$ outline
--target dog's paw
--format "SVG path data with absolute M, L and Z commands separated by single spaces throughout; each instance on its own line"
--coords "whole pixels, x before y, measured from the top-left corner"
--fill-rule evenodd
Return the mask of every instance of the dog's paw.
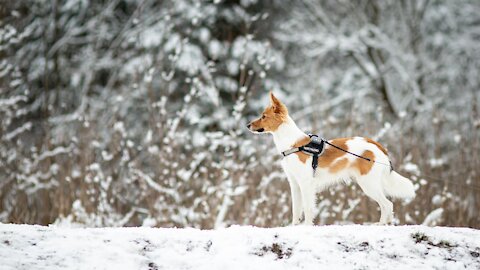
M 391 222 L 375 222 L 377 223 L 372 223 L 369 225 L 380 226 L 386 226 L 395 225 Z
M 376 226 L 382 226 L 389 225 L 387 223 L 383 222 L 374 222 L 376 223 L 371 223 L 371 225 Z

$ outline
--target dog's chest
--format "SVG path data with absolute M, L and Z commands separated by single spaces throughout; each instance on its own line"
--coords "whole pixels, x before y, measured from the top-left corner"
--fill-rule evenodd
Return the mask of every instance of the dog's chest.
M 297 155 L 286 156 L 283 160 L 282 158 L 281 164 L 284 170 L 289 174 L 291 174 L 297 176 L 311 175 L 313 170 L 311 165 L 312 159 L 310 156 L 305 162 L 300 161 L 300 160 L 297 156 Z

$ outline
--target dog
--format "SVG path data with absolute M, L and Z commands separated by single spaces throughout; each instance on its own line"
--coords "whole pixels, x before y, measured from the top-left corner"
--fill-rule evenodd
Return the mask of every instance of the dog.
M 299 152 L 286 156 L 280 162 L 290 184 L 292 204 L 292 224 L 297 226 L 301 221 L 303 211 L 304 223 L 308 225 L 313 225 L 314 216 L 313 214 L 316 201 L 316 193 L 321 191 L 334 184 L 341 182 L 345 179 L 352 179 L 358 184 L 366 195 L 378 203 L 381 211 L 381 216 L 378 224 L 390 224 L 393 219 L 393 203 L 386 197 L 407 198 L 414 198 L 415 190 L 411 181 L 394 171 L 391 166 L 384 166 L 390 163 L 387 150 L 379 143 L 368 138 L 361 137 L 341 138 L 331 140 L 325 145 L 323 153 L 318 157 L 318 169 L 312 173 L 312 156 L 303 152 Z M 279 152 L 306 145 L 310 142 L 311 138 L 299 129 L 288 113 L 287 107 L 270 92 L 270 103 L 259 118 L 250 122 L 247 127 L 251 132 L 259 134 L 268 133 L 272 134 L 275 145 Z

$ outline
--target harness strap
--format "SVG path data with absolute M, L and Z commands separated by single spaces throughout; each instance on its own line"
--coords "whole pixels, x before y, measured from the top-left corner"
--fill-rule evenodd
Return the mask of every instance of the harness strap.
M 391 173 L 394 169 L 392 162 L 389 159 L 389 164 L 386 164 L 382 162 L 377 161 L 373 161 L 370 159 L 360 155 L 354 153 L 349 151 L 330 143 L 326 140 L 322 138 L 320 139 L 321 143 L 321 148 L 319 153 L 313 153 L 304 148 L 309 144 L 306 145 L 294 148 L 281 152 L 283 156 L 284 157 L 285 157 L 291 154 L 302 151 L 306 154 L 311 155 L 313 158 L 312 162 L 313 174 L 315 175 L 316 168 L 318 167 L 318 157 L 323 154 L 324 149 L 323 144 L 325 143 L 337 149 L 352 155 L 370 162 L 378 163 L 386 166 L 390 167 L 390 171 Z M 310 138 L 315 137 L 319 137 L 316 135 L 310 134 L 308 135 Z M 306 147 L 310 150 L 312 148 Z
M 295 147 L 297 148 L 294 148 L 281 152 L 284 157 L 285 157 L 291 154 L 301 151 L 299 147 Z
M 324 140 L 325 143 L 337 149 L 350 154 L 355 156 L 359 158 L 361 158 L 370 162 L 372 161 L 371 159 L 364 157 L 354 153 L 348 151 L 333 144 L 329 143 L 329 142 Z
M 312 164 L 313 173 L 313 177 L 315 177 L 315 173 L 318 166 L 318 159 L 319 155 L 318 154 L 314 154 L 316 155 L 313 155 Z

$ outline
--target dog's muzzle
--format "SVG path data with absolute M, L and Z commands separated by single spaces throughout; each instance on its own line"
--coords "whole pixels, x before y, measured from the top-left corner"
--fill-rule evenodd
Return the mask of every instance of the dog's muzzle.
M 253 132 L 257 132 L 260 133 L 266 131 L 264 130 L 266 129 L 262 128 L 256 130 L 252 130 L 251 128 L 251 124 L 247 124 L 247 128 L 251 131 Z

